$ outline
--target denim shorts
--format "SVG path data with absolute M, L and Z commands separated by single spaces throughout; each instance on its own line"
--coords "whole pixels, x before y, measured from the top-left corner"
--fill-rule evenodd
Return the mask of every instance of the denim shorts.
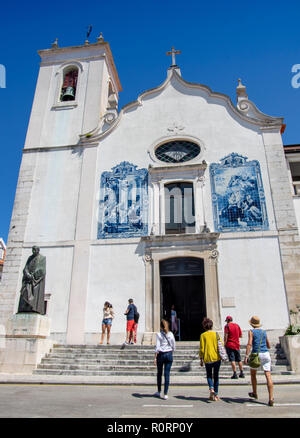
M 102 324 L 105 325 L 112 325 L 112 318 L 105 318 L 107 319 L 103 319 Z
M 226 351 L 230 362 L 241 362 L 240 350 L 235 350 L 228 347 L 226 347 Z

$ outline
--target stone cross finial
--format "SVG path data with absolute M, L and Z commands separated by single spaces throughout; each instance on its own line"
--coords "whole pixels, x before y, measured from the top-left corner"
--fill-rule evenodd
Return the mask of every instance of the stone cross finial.
M 52 44 L 52 48 L 58 48 L 58 39 L 56 38 L 54 42 Z
M 100 42 L 104 42 L 104 40 L 102 32 L 101 32 L 99 37 L 97 37 L 97 41 Z
M 171 67 L 176 66 L 175 55 L 177 54 L 181 54 L 181 51 L 179 50 L 175 50 L 174 46 L 173 48 L 172 46 L 172 50 L 168 52 L 166 52 L 166 54 L 167 56 L 172 55 L 172 63 Z
M 247 99 L 248 97 L 246 93 L 246 86 L 241 83 L 241 79 L 238 79 L 239 86 L 238 84 L 237 89 L 237 99 L 239 100 L 243 99 Z

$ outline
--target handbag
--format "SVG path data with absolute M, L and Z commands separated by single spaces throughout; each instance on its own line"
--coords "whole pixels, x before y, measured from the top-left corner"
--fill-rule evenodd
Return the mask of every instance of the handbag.
M 262 332 L 259 347 L 258 352 L 256 353 L 251 353 L 249 356 L 248 364 L 250 368 L 259 368 L 261 364 L 259 356 L 259 353 L 261 345 L 263 334 L 263 330 Z
M 222 341 L 218 333 L 216 333 L 217 341 L 217 345 L 218 353 L 220 356 L 222 361 L 228 361 L 228 358 L 227 353 L 224 346 Z

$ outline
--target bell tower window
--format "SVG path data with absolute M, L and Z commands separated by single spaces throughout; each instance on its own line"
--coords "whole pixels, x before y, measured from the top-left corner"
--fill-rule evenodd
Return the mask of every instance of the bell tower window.
M 64 70 L 64 73 L 62 86 L 61 90 L 60 101 L 71 101 L 75 100 L 76 96 L 77 83 L 78 77 L 78 68 L 77 68 L 73 66 Z

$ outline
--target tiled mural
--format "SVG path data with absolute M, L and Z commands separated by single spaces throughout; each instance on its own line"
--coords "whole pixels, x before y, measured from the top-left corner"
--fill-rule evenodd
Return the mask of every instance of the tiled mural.
M 98 239 L 103 238 L 116 238 L 135 237 L 147 235 L 148 229 L 148 174 L 147 169 L 137 169 L 137 166 L 125 161 L 114 167 L 110 172 L 103 172 L 101 176 L 100 191 L 99 221 L 98 224 Z
M 268 229 L 268 222 L 265 201 L 264 191 L 262 182 L 259 162 L 255 160 L 247 162 L 247 158 L 235 153 L 233 153 L 220 160 L 220 163 L 212 163 L 210 166 L 210 175 L 212 191 L 212 197 L 214 221 L 215 230 L 219 232 L 248 231 L 264 230 Z

